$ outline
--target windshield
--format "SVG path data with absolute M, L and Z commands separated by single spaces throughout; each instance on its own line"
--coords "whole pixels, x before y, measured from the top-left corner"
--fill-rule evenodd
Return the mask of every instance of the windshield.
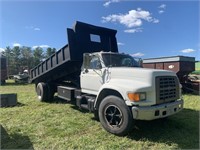
M 134 58 L 129 55 L 121 54 L 114 54 L 110 53 L 112 54 L 102 54 L 102 57 L 106 67 L 140 67 L 140 65 Z

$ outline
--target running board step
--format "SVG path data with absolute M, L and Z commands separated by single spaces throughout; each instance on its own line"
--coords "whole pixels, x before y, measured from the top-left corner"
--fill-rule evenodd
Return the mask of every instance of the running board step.
M 81 108 L 87 110 L 89 110 L 88 104 L 81 104 Z
M 77 96 L 76 99 L 76 105 L 81 109 L 89 110 L 91 112 L 95 111 L 94 110 L 94 106 L 95 98 L 90 96 Z

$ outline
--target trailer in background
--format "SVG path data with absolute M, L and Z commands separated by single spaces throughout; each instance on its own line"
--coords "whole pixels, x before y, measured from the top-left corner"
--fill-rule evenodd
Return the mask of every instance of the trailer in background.
M 145 68 L 149 68 L 165 70 L 170 70 L 176 72 L 177 75 L 182 85 L 183 91 L 195 93 L 193 94 L 199 94 L 199 87 L 200 83 L 198 77 L 188 75 L 194 71 L 195 71 L 195 57 L 179 56 L 173 56 L 171 57 L 164 57 L 156 58 L 144 59 L 143 62 L 143 67 Z
M 0 56 L 0 85 L 4 85 L 6 83 L 7 75 L 7 60 L 5 56 L 1 55 Z

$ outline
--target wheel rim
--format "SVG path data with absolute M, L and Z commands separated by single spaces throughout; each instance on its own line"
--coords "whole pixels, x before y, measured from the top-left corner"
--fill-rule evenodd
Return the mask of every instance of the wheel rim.
M 105 119 L 108 125 L 113 128 L 120 128 L 121 125 L 123 121 L 122 113 L 121 111 L 117 106 L 113 105 L 109 105 L 105 108 L 104 115 Z

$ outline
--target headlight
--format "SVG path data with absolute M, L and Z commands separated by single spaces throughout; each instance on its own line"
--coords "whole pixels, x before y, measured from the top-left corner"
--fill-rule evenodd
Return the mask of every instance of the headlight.
M 146 100 L 146 93 L 144 92 L 140 92 L 142 93 L 128 93 L 128 97 L 130 101 L 137 102 L 142 100 Z

